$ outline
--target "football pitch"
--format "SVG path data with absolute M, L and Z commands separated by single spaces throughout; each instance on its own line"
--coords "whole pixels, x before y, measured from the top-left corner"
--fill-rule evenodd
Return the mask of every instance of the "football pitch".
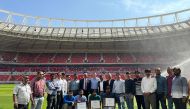
M 15 85 L 16 84 L 0 84 L 0 109 L 13 109 L 13 98 L 12 100 L 13 89 Z M 43 109 L 46 109 L 47 103 L 46 98 L 45 96 L 43 107 Z M 136 106 L 135 104 L 135 109 L 137 109 Z M 28 108 L 30 109 L 30 107 Z
M 13 109 L 13 98 L 12 100 L 13 89 L 15 85 L 16 84 L 0 84 L 0 109 Z M 46 109 L 46 98 L 45 101 L 43 105 L 43 109 Z
M 0 84 L 0 109 L 13 109 L 13 101 L 12 97 L 13 89 L 15 85 L 16 84 Z M 46 98 L 45 98 L 43 106 L 43 109 L 46 109 L 47 103 Z M 134 109 L 137 109 L 136 102 L 134 104 Z M 190 109 L 189 105 L 188 108 L 189 109 Z

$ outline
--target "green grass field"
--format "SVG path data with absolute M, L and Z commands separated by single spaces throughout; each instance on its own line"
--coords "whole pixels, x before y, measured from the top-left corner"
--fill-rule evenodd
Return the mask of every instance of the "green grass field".
M 13 109 L 13 101 L 12 97 L 13 89 L 15 85 L 16 84 L 0 84 L 0 109 Z M 43 109 L 46 109 L 46 99 L 43 106 Z
M 13 102 L 12 97 L 13 89 L 15 85 L 16 84 L 0 84 L 0 109 L 13 109 Z M 46 105 L 47 101 L 46 103 L 46 98 L 45 98 L 43 106 L 43 109 L 46 109 Z M 136 102 L 134 104 L 135 109 L 137 109 Z M 190 107 L 187 108 L 190 109 Z

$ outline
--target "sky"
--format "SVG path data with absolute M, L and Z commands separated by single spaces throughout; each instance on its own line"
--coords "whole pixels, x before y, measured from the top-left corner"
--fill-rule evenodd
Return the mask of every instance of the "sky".
M 165 13 L 172 12 L 185 9 L 190 8 L 190 0 L 1 0 L 0 7 L 0 9 L 6 10 L 18 13 L 27 14 L 25 15 L 40 16 L 57 18 L 74 19 L 89 19 L 93 20 L 102 19 L 119 19 L 130 18 L 154 15 Z

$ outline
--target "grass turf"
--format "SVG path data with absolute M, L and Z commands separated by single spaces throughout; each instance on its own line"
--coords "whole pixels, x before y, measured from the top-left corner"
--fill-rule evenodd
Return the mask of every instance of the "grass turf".
M 16 84 L 0 84 L 0 109 L 13 109 L 13 98 L 12 100 L 13 89 L 15 85 Z M 43 106 L 43 109 L 46 109 L 46 99 Z
M 0 109 L 13 109 L 13 102 L 12 97 L 13 89 L 15 85 L 16 84 L 0 84 Z M 43 106 L 43 109 L 46 109 L 47 101 L 46 103 L 46 98 L 45 98 Z M 134 104 L 134 109 L 137 109 L 136 102 Z M 188 108 L 189 109 L 190 109 L 189 105 Z

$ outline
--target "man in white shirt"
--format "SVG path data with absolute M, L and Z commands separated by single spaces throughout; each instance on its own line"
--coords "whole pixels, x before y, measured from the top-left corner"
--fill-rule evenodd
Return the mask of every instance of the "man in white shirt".
M 55 109 L 61 109 L 62 108 L 62 104 L 64 103 L 62 103 L 64 95 L 68 94 L 67 93 L 67 82 L 65 78 L 65 73 L 60 74 L 62 73 L 58 73 L 57 75 L 57 79 L 55 80 L 57 84 L 56 83 L 57 86 L 55 87 L 58 87 L 57 92 L 57 108 Z
M 172 81 L 172 87 L 171 94 L 175 107 L 175 109 L 187 109 L 186 102 L 187 102 L 188 94 L 188 83 L 186 78 L 181 76 L 181 69 L 179 68 L 174 68 L 174 74 L 175 76 Z
M 62 79 L 65 79 L 67 82 L 67 93 L 70 89 L 70 85 L 71 81 L 70 75 L 66 75 L 65 78 Z
M 106 83 L 103 79 L 103 75 L 100 75 L 100 81 L 98 83 L 98 91 L 100 95 L 101 96 L 104 92 L 105 94 L 106 87 Z
M 78 95 L 79 93 L 79 82 L 77 74 L 76 73 L 73 75 L 74 79 L 70 82 L 69 86 L 69 90 L 71 90 L 72 91 L 74 96 Z
M 122 109 L 125 108 L 124 97 L 125 89 L 124 80 L 121 80 L 120 78 L 120 74 L 118 73 L 116 73 L 116 80 L 114 81 L 112 93 L 114 93 L 116 97 L 116 101 L 118 102 L 118 109 Z
M 110 86 L 110 91 L 112 92 L 113 87 L 114 79 L 112 79 L 112 75 L 113 74 L 109 73 L 107 75 L 107 80 L 104 82 L 106 82 L 106 86 L 104 87 Z
M 29 79 L 28 76 L 23 76 L 22 83 L 18 85 L 16 85 L 13 91 L 13 97 L 14 105 L 14 109 L 28 109 L 28 106 L 31 99 L 32 105 L 34 105 L 34 103 L 31 89 L 30 85 L 28 83 Z
M 141 89 L 143 93 L 144 97 L 144 100 L 146 109 L 150 109 L 150 104 L 152 108 L 152 109 L 156 109 L 156 97 L 155 92 L 157 88 L 157 82 L 155 77 L 151 77 L 151 70 L 147 69 L 145 71 L 146 76 L 142 79 L 141 85 Z

